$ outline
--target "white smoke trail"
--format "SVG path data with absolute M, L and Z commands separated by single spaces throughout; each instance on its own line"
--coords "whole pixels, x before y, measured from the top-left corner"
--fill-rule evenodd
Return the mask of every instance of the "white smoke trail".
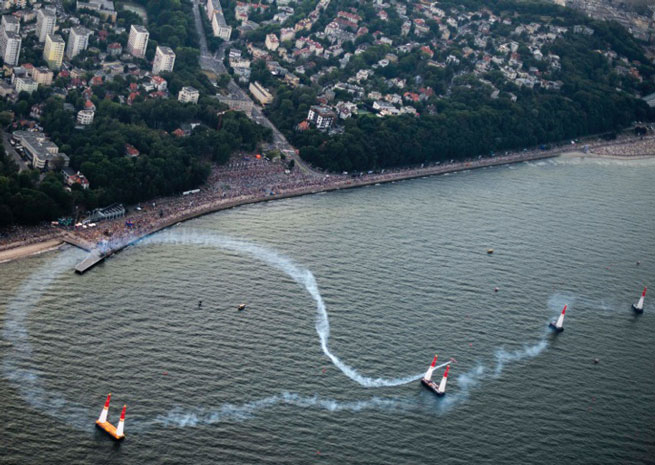
M 233 251 L 248 255 L 255 259 L 262 261 L 286 274 L 299 284 L 304 287 L 316 303 L 317 314 L 315 327 L 324 353 L 348 378 L 367 388 L 397 386 L 409 383 L 420 379 L 423 374 L 418 374 L 404 377 L 391 379 L 367 377 L 361 374 L 355 369 L 344 362 L 330 350 L 328 343 L 330 335 L 330 329 L 328 316 L 325 304 L 321 295 L 315 278 L 311 271 L 296 264 L 288 258 L 269 249 L 251 243 L 213 234 L 208 234 L 195 231 L 167 231 L 142 240 L 146 243 L 165 243 L 210 246 Z
M 456 377 L 457 390 L 444 397 L 438 407 L 439 411 L 443 413 L 467 400 L 471 392 L 480 386 L 483 381 L 488 378 L 496 379 L 500 377 L 505 366 L 512 363 L 536 357 L 544 351 L 548 346 L 548 342 L 545 338 L 532 345 L 526 345 L 521 349 L 513 351 L 507 351 L 502 347 L 495 351 L 495 363 L 490 368 L 480 363 L 472 369 L 464 373 L 460 374 Z
M 544 351 L 548 345 L 547 339 L 543 339 L 534 345 L 526 345 L 521 349 L 515 351 L 509 352 L 503 348 L 497 349 L 495 354 L 496 364 L 493 372 L 496 379 L 500 376 L 505 365 L 509 363 L 536 357 Z
M 82 430 L 88 430 L 89 425 L 96 412 L 67 400 L 61 393 L 46 390 L 42 385 L 39 371 L 32 359 L 32 350 L 26 325 L 27 316 L 59 273 L 70 270 L 79 257 L 75 253 L 66 252 L 61 254 L 51 263 L 34 273 L 20 288 L 16 297 L 8 303 L 2 337 L 12 346 L 2 364 L 4 375 L 16 388 L 23 398 L 36 409 Z M 330 351 L 328 344 L 330 330 L 327 311 L 314 276 L 310 271 L 295 264 L 288 258 L 266 248 L 242 241 L 210 234 L 191 232 L 185 233 L 168 231 L 141 241 L 147 243 L 191 244 L 217 247 L 245 254 L 262 261 L 283 272 L 305 288 L 315 301 L 317 306 L 316 329 L 324 353 L 349 378 L 365 387 L 397 386 L 418 380 L 422 374 L 392 379 L 366 377 L 342 361 Z M 249 419 L 260 410 L 282 404 L 332 411 L 347 411 L 356 412 L 367 409 L 379 408 L 411 410 L 419 407 L 415 401 L 374 397 L 366 400 L 350 401 L 340 401 L 316 396 L 308 397 L 293 393 L 284 392 L 277 395 L 238 405 L 227 403 L 216 409 L 173 410 L 152 420 L 144 420 L 135 416 L 130 419 L 130 431 L 144 431 L 155 426 L 169 426 L 180 427 L 214 423 L 222 421 Z M 442 413 L 466 400 L 471 392 L 488 376 L 498 378 L 506 364 L 529 358 L 535 357 L 545 350 L 548 344 L 545 338 L 537 343 L 509 353 L 502 348 L 496 350 L 496 365 L 490 370 L 481 364 L 457 377 L 457 389 L 433 404 L 433 413 Z M 441 368 L 452 362 L 446 362 L 435 368 Z M 560 304 L 553 302 L 548 302 L 551 306 Z
M 509 351 L 502 347 L 496 349 L 494 355 L 495 363 L 488 367 L 480 363 L 472 369 L 457 376 L 456 379 L 458 390 L 445 398 L 438 408 L 443 412 L 462 402 L 468 398 L 471 391 L 477 388 L 486 378 L 497 379 L 501 376 L 506 365 L 525 360 L 535 358 L 545 351 L 549 345 L 549 340 L 547 336 L 551 331 L 547 328 L 545 328 L 542 338 L 533 344 L 526 344 L 520 349 Z M 555 316 L 559 314 L 563 305 L 568 303 L 570 309 L 576 300 L 575 296 L 556 293 L 549 298 L 548 306 L 553 311 Z
M 7 356 L 3 359 L 2 368 L 5 378 L 9 380 L 27 402 L 37 410 L 47 412 L 54 412 L 73 426 L 79 429 L 86 429 L 87 424 L 85 420 L 89 415 L 89 411 L 81 406 L 67 400 L 62 393 L 47 390 L 42 385 L 39 372 L 32 359 L 32 347 L 29 341 L 29 336 L 25 323 L 30 310 L 42 296 L 55 277 L 65 270 L 71 270 L 79 256 L 71 253 L 65 253 L 60 255 L 54 261 L 33 274 L 19 289 L 17 297 L 10 301 L 5 316 L 5 323 L 2 333 L 3 339 L 11 345 Z
M 282 393 L 254 401 L 241 404 L 226 403 L 216 409 L 197 408 L 192 410 L 186 409 L 174 409 L 164 415 L 158 415 L 152 420 L 136 427 L 140 430 L 145 430 L 155 426 L 172 427 L 179 427 L 207 425 L 228 421 L 241 421 L 253 418 L 260 411 L 282 404 L 291 405 L 303 408 L 313 408 L 335 412 L 344 411 L 357 412 L 369 409 L 387 409 L 392 410 L 410 406 L 409 402 L 398 399 L 391 399 L 375 397 L 366 400 L 350 401 L 342 401 L 316 396 L 303 396 L 296 393 L 282 392 Z

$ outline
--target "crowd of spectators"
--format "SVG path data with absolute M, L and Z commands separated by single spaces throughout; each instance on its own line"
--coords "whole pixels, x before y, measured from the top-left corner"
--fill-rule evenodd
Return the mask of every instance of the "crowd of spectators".
M 652 156 L 655 154 L 655 136 L 646 136 L 644 137 L 633 137 L 633 140 L 629 143 L 625 143 L 625 141 L 619 141 L 609 144 L 600 144 L 597 146 L 590 147 L 590 153 L 601 156 L 606 156 L 626 158 L 638 158 Z
M 326 190 L 337 189 L 444 173 L 454 171 L 555 156 L 560 153 L 575 150 L 591 154 L 636 157 L 646 155 L 655 155 L 655 136 L 638 137 L 632 136 L 612 141 L 597 140 L 573 145 L 564 145 L 554 148 L 543 148 L 501 154 L 464 161 L 448 161 L 398 169 L 379 170 L 362 173 L 325 174 L 298 167 L 290 168 L 288 162 L 278 159 L 257 158 L 241 153 L 235 155 L 228 164 L 214 167 L 207 183 L 194 193 L 154 199 L 150 202 L 128 207 L 125 217 L 99 222 L 95 227 L 81 226 L 66 228 L 48 225 L 32 227 L 13 227 L 0 233 L 0 249 L 33 243 L 61 236 L 65 231 L 91 244 L 99 244 L 109 248 L 118 248 L 133 240 L 172 224 L 196 216 L 213 211 L 272 198 L 287 197 Z
M 38 225 L 29 227 L 17 226 L 13 226 L 0 230 L 0 251 L 18 246 L 28 245 L 56 238 L 62 235 L 62 231 L 49 225 Z

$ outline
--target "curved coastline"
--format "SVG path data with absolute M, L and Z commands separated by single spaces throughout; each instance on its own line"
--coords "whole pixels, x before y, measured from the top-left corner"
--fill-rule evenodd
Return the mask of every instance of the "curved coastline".
M 341 177 L 328 184 L 291 189 L 271 195 L 252 195 L 239 197 L 225 201 L 219 199 L 207 202 L 186 210 L 176 215 L 172 215 L 150 224 L 148 228 L 137 233 L 111 240 L 110 244 L 100 259 L 83 271 L 85 271 L 113 254 L 138 241 L 157 232 L 184 221 L 219 211 L 256 203 L 278 200 L 325 192 L 328 192 L 412 179 L 482 168 L 557 157 L 561 153 L 558 151 L 522 153 L 442 165 L 411 169 L 396 172 L 366 175 L 358 177 Z
M 356 177 L 333 175 L 328 182 L 296 188 L 282 189 L 273 195 L 257 194 L 244 195 L 229 199 L 211 198 L 192 207 L 161 218 L 136 232 L 112 238 L 108 250 L 103 259 L 143 238 L 181 222 L 219 211 L 246 205 L 313 194 L 394 182 L 488 167 L 504 165 L 558 157 L 575 158 L 611 159 L 628 161 L 652 158 L 655 154 L 644 154 L 637 156 L 610 155 L 590 152 L 586 153 L 570 146 L 564 146 L 544 151 L 516 152 L 501 156 L 392 171 L 386 173 L 368 174 Z M 65 242 L 87 250 L 94 246 L 73 231 L 58 230 L 54 232 L 50 230 L 42 239 L 32 238 L 25 241 L 17 241 L 0 247 L 0 263 L 14 260 L 55 249 Z M 628 140 L 617 143 L 601 144 L 602 146 L 625 145 L 635 141 Z

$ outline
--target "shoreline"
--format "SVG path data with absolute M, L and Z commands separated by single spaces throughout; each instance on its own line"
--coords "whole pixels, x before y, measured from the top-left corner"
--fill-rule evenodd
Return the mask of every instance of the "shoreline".
M 66 242 L 62 239 L 49 239 L 47 240 L 25 245 L 21 245 L 3 250 L 0 251 L 0 264 L 44 253 L 58 249 Z
M 189 211 L 163 219 L 146 230 L 114 241 L 105 252 L 93 259 L 90 253 L 87 259 L 91 259 L 92 263 L 81 268 L 83 261 L 75 268 L 76 272 L 82 274 L 107 258 L 142 239 L 179 223 L 220 211 L 226 210 L 242 206 L 276 200 L 286 199 L 325 192 L 330 192 L 427 177 L 457 172 L 461 172 L 495 166 L 499 166 L 558 157 L 561 151 L 545 151 L 526 154 L 522 153 L 470 161 L 466 161 L 443 165 L 410 169 L 398 172 L 368 175 L 364 177 L 338 179 L 332 184 L 305 187 L 267 196 L 258 195 L 244 196 L 227 201 L 217 200 L 197 207 Z
M 628 156 L 616 155 L 597 154 L 591 152 L 587 153 L 581 152 L 576 150 L 562 153 L 559 157 L 566 158 L 579 158 L 583 159 L 587 158 L 592 159 L 615 160 L 620 161 L 636 161 L 655 158 L 655 154 L 641 154 Z
M 427 177 L 478 169 L 560 157 L 567 158 L 580 158 L 626 160 L 640 160 L 654 157 L 655 155 L 626 156 L 585 153 L 571 147 L 566 146 L 551 150 L 525 153 L 519 152 L 495 157 L 422 167 L 411 168 L 387 173 L 366 175 L 359 177 L 346 177 L 334 174 L 329 183 L 298 188 L 292 188 L 273 195 L 252 194 L 239 196 L 228 200 L 219 198 L 209 200 L 186 211 L 163 218 L 144 230 L 121 237 L 112 239 L 110 247 L 98 262 L 114 254 L 145 237 L 182 222 L 220 211 L 247 205 L 275 200 L 280 200 L 325 192 L 329 192 Z M 94 246 L 73 231 L 60 230 L 53 233 L 49 233 L 40 240 L 35 238 L 27 243 L 19 241 L 0 247 L 0 264 L 57 249 L 64 243 L 68 243 L 88 251 Z

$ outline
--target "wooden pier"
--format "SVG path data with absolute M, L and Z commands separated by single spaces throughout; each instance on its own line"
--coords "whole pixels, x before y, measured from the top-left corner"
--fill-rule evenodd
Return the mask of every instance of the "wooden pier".
M 97 249 L 92 249 L 86 258 L 75 266 L 75 272 L 79 274 L 83 274 L 84 273 L 105 259 L 107 255 L 102 253 Z

